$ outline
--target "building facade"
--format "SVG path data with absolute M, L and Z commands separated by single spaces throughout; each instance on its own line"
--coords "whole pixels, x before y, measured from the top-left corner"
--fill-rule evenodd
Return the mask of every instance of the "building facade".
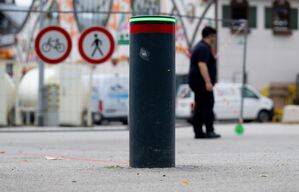
M 259 89 L 270 84 L 272 82 L 291 82 L 295 83 L 296 76 L 299 72 L 299 60 L 298 56 L 299 46 L 298 15 L 299 1 L 297 0 L 220 0 L 218 6 L 218 16 L 224 19 L 249 19 L 249 26 L 247 50 L 247 71 L 247 82 L 253 85 Z M 219 80 L 224 81 L 241 82 L 242 70 L 244 39 L 244 31 L 235 31 L 234 24 L 227 22 L 222 22 L 218 24 L 219 49 L 222 50 L 219 59 Z

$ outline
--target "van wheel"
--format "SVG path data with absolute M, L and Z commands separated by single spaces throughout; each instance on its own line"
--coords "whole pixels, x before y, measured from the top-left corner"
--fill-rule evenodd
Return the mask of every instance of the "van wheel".
M 103 121 L 104 120 L 98 120 L 100 121 L 96 121 L 95 124 L 98 125 L 102 125 Z
M 126 118 L 122 120 L 122 124 L 124 125 L 128 125 L 128 120 Z
M 96 114 L 94 115 L 93 116 L 93 120 L 94 124 L 99 125 L 101 125 L 103 122 L 103 116 L 100 114 Z
M 192 117 L 187 119 L 187 123 L 191 124 L 192 126 L 193 124 L 193 118 Z
M 263 111 L 260 111 L 257 118 L 258 122 L 267 122 L 271 121 L 271 116 L 269 112 L 265 110 L 261 110 Z

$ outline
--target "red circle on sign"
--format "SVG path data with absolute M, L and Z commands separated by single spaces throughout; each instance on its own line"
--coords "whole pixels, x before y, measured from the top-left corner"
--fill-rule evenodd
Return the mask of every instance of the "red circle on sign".
M 108 60 L 112 55 L 115 47 L 113 38 L 110 32 L 104 28 L 100 27 L 92 27 L 90 28 L 89 28 L 83 32 L 79 39 L 78 48 L 79 46 L 79 51 L 84 60 L 92 64 L 101 64 Z M 87 56 L 84 51 L 83 46 L 83 42 L 86 37 L 89 33 L 94 32 L 94 31 L 98 31 L 103 33 L 107 36 L 111 46 L 110 47 L 110 48 L 107 55 L 104 57 L 100 59 L 93 59 Z
M 40 31 L 36 38 L 35 45 L 35 49 L 38 56 L 45 62 L 51 64 L 56 64 L 61 62 L 65 60 L 69 55 L 71 51 L 72 47 L 72 42 L 70 37 L 66 31 L 62 28 L 57 26 L 50 26 L 45 28 Z M 65 38 L 67 42 L 67 49 L 65 53 L 60 57 L 56 59 L 52 59 L 45 56 L 43 54 L 40 49 L 39 45 L 42 38 L 46 33 L 50 32 L 51 31 L 56 31 L 62 34 Z

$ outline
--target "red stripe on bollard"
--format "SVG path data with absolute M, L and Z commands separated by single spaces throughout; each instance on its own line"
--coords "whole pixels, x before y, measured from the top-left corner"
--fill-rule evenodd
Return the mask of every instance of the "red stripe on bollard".
M 175 25 L 173 24 L 139 24 L 135 24 L 131 23 L 130 32 L 131 34 L 144 33 L 162 33 L 171 34 L 175 34 Z

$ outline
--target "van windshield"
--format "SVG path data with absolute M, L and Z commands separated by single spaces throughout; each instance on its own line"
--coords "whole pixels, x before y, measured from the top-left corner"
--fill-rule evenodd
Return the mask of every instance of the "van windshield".
M 187 98 L 191 97 L 191 91 L 189 87 L 190 86 L 180 86 L 178 91 L 177 93 L 177 97 L 182 98 Z
M 249 89 L 245 87 L 243 91 L 243 96 L 246 98 L 251 98 L 258 99 L 259 98 L 254 92 Z

